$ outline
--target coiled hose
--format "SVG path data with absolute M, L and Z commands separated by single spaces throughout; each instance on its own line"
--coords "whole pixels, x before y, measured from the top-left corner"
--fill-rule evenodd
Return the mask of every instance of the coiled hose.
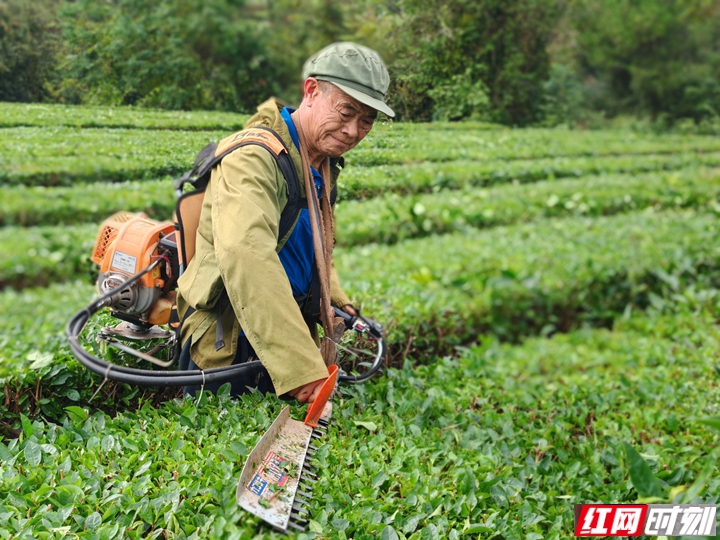
M 267 371 L 260 361 L 253 361 L 235 365 L 204 370 L 148 370 L 117 365 L 98 358 L 85 349 L 80 342 L 79 338 L 90 318 L 103 308 L 113 304 L 113 296 L 118 294 L 121 289 L 131 285 L 156 266 L 159 261 L 155 262 L 137 274 L 129 278 L 120 286 L 106 293 L 71 318 L 66 327 L 66 332 L 72 353 L 83 366 L 107 379 L 139 386 L 169 387 L 188 386 L 203 386 L 210 383 L 224 383 L 239 377 L 243 377 Z M 371 365 L 365 373 L 356 376 L 340 373 L 339 381 L 349 383 L 364 383 L 380 370 L 386 357 L 387 349 L 381 326 L 375 322 L 362 316 L 354 317 L 335 307 L 335 313 L 344 320 L 347 327 L 369 335 L 371 339 L 376 340 L 378 345 L 378 351 Z

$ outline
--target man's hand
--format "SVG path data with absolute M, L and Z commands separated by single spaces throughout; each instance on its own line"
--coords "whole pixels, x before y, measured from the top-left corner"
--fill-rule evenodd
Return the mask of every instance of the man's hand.
M 341 308 L 344 312 L 354 317 L 358 315 L 355 309 L 351 304 L 347 304 Z
M 320 379 L 299 387 L 289 392 L 287 394 L 303 403 L 313 403 L 327 377 L 326 378 Z
M 323 378 L 304 385 L 288 392 L 288 395 L 304 403 L 313 403 L 322 385 L 328 378 Z M 350 303 L 340 308 L 351 316 L 357 316 L 357 313 L 355 309 Z

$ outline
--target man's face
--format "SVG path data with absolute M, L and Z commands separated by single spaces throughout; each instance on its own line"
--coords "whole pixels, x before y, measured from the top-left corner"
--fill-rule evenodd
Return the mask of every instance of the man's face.
M 316 95 L 313 100 L 311 123 L 308 127 L 307 140 L 313 148 L 313 153 L 328 157 L 338 157 L 354 147 L 369 133 L 372 128 L 377 115 L 377 111 L 363 104 L 346 94 L 330 83 L 325 83 L 322 88 L 318 86 Z

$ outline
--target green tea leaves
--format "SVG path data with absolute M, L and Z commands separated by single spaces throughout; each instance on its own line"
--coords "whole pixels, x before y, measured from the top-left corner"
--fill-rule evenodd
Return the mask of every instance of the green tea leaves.
M 21 421 L 22 429 L 24 433 L 27 438 L 31 437 L 33 434 L 33 429 L 32 424 L 28 418 L 24 415 L 22 414 L 20 415 Z
M 398 540 L 399 538 L 397 533 L 393 527 L 389 525 L 382 530 L 381 537 L 380 535 L 381 540 Z
M 342 387 L 329 429 L 310 461 L 317 474 L 303 538 L 449 539 L 487 537 L 553 539 L 572 536 L 572 504 L 585 502 L 682 501 L 715 500 L 720 494 L 713 445 L 718 444 L 720 391 L 716 379 L 719 254 L 717 247 L 720 144 L 717 138 L 605 130 L 486 129 L 470 124 L 396 124 L 380 125 L 351 155 L 339 181 L 338 236 L 335 264 L 348 293 L 388 328 L 392 359 L 382 375 L 366 385 Z M 97 295 L 86 274 L 98 223 L 116 210 L 145 211 L 154 219 L 169 219 L 176 201 L 167 175 L 186 170 L 207 139 L 226 135 L 237 115 L 197 114 L 0 104 L 1 129 L 0 156 L 7 156 L 0 213 L 0 371 L 6 399 L 0 403 L 0 536 L 118 538 L 275 538 L 274 534 L 240 512 L 234 501 L 237 479 L 250 449 L 282 408 L 280 400 L 256 393 L 235 400 L 205 392 L 201 400 L 174 399 L 175 393 L 107 382 L 87 405 L 102 381 L 73 359 L 62 330 L 69 317 Z M 124 364 L 122 354 L 99 347 L 93 336 L 98 327 L 117 321 L 102 313 L 82 338 L 93 353 Z
M 42 451 L 40 446 L 31 440 L 28 440 L 25 444 L 24 451 L 24 455 L 26 460 L 29 465 L 35 466 L 39 465 L 42 459 Z
M 86 411 L 80 407 L 76 406 L 69 406 L 65 408 L 66 413 L 67 411 L 68 416 L 72 422 L 77 423 L 82 422 L 88 418 L 88 415 Z
M 655 497 L 660 498 L 664 498 L 664 491 L 660 484 L 645 460 L 632 446 L 627 443 L 623 443 L 623 447 L 628 461 L 628 469 L 632 482 L 640 497 L 645 498 Z
M 373 422 L 357 421 L 353 421 L 353 423 L 357 426 L 358 426 L 362 427 L 366 429 L 370 432 L 375 432 L 378 428 L 378 426 Z
M 720 432 L 720 416 L 712 417 L 697 419 L 696 422 L 711 428 L 719 432 Z

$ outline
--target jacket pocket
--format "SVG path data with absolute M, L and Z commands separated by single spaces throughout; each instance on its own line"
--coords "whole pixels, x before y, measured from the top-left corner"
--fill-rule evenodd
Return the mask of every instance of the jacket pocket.
M 216 310 L 196 312 L 191 317 L 200 316 L 192 332 L 191 356 L 194 362 L 202 369 L 208 369 L 230 365 L 234 359 L 237 351 L 240 327 L 229 301 L 218 322 Z M 225 346 L 216 350 L 217 323 L 222 324 L 223 336 Z
M 178 282 L 181 294 L 188 304 L 198 310 L 208 310 L 213 308 L 216 304 L 224 288 L 224 284 L 214 259 L 214 253 L 206 253 L 198 263 L 193 260 L 186 271 L 180 278 Z

